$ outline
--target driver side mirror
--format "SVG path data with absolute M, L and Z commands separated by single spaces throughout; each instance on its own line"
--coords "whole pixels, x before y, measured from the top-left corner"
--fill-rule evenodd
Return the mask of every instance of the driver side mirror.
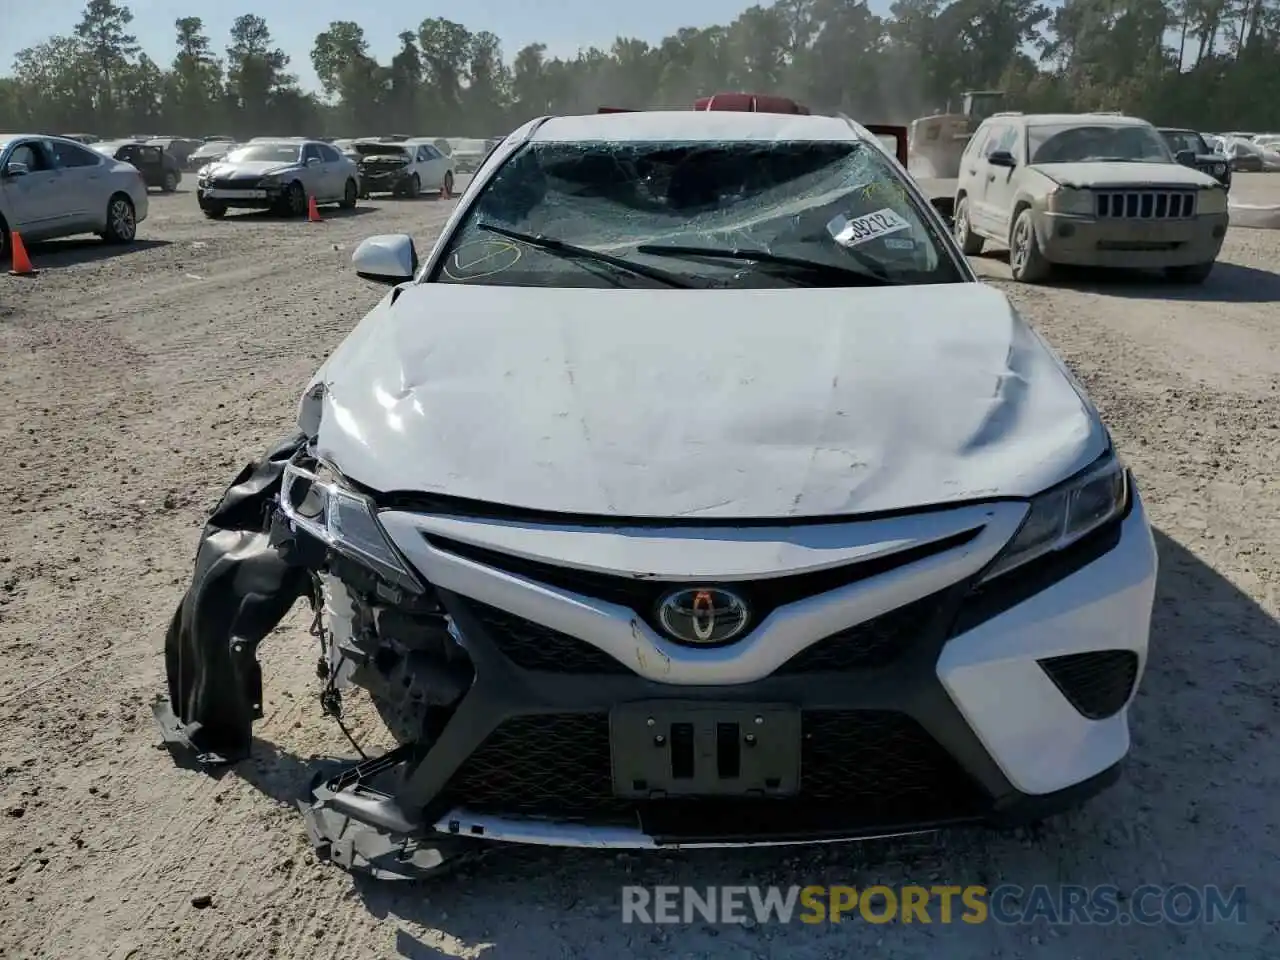
M 306 166 L 311 167 L 319 166 L 322 162 L 321 158 L 315 157 L 311 157 L 306 160 Z
M 412 237 L 402 234 L 372 236 L 361 242 L 352 255 L 352 262 L 358 276 L 364 279 L 389 285 L 395 285 L 412 280 L 418 269 L 419 263 L 417 252 Z
M 987 158 L 988 162 L 993 166 L 1007 168 L 1011 169 L 1017 167 L 1017 162 L 1012 153 L 1006 150 L 995 150 Z
M 1195 165 L 1196 153 L 1191 150 L 1179 150 L 1175 155 L 1176 161 L 1182 165 L 1191 167 Z
M 10 161 L 5 168 L 4 175 L 7 178 L 15 178 L 27 175 L 30 172 L 28 164 L 18 161 Z

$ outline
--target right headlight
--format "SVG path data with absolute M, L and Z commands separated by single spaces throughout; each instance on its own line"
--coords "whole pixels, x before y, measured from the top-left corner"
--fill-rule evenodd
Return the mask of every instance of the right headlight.
M 282 511 L 292 524 L 318 539 L 332 550 L 371 569 L 390 583 L 416 595 L 427 591 L 422 581 L 394 547 L 379 521 L 371 498 L 346 487 L 335 472 L 322 465 L 313 472 L 291 461 L 285 467 L 279 501 Z
M 984 582 L 1051 552 L 1063 549 L 1118 517 L 1127 509 L 1130 494 L 1127 470 L 1110 450 L 1084 471 L 1032 499 L 1030 508 L 1017 532 L 983 575 Z
M 1071 215 L 1088 216 L 1094 214 L 1094 201 L 1093 194 L 1088 190 L 1060 187 L 1047 194 L 1046 207 L 1050 212 Z

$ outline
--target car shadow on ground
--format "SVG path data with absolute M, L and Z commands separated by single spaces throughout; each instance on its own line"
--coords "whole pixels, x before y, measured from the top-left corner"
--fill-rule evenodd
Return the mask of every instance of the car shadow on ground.
M 168 246 L 172 241 L 155 239 L 137 239 L 129 244 L 118 244 L 108 243 L 98 238 L 79 237 L 65 239 L 34 242 L 25 245 L 36 272 L 46 268 L 56 268 L 143 252 Z
M 1184 285 L 1167 282 L 1156 272 L 1125 270 L 1092 270 L 1059 268 L 1058 275 L 1051 281 L 1052 285 L 1113 296 L 1146 299 L 1156 296 L 1161 299 L 1196 302 L 1249 303 L 1280 302 L 1280 272 L 1220 261 L 1202 285 Z
M 1113 883 L 1125 891 L 1150 882 L 1237 883 L 1237 876 L 1166 877 L 1166 854 L 1177 869 L 1192 864 L 1207 871 L 1222 862 L 1216 839 L 1195 829 L 1199 817 L 1234 801 L 1220 791 L 1223 766 L 1247 769 L 1269 750 L 1270 731 L 1256 719 L 1269 715 L 1273 671 L 1267 657 L 1280 647 L 1280 624 L 1244 593 L 1172 538 L 1155 531 L 1160 563 L 1153 615 L 1151 653 L 1133 710 L 1134 750 L 1119 784 L 1082 807 L 1038 826 L 1001 832 L 975 828 L 890 840 L 806 847 L 633 853 L 495 845 L 481 858 L 437 879 L 412 884 L 352 877 L 352 888 L 371 915 L 397 924 L 396 953 L 407 960 L 454 956 L 422 941 L 404 925 L 436 929 L 477 950 L 492 944 L 494 956 L 525 956 L 522 945 L 536 937 L 545 956 L 569 917 L 578 942 L 617 936 L 623 886 L 793 885 L 851 886 L 925 884 L 1044 885 Z M 253 756 L 235 771 L 273 800 L 293 804 L 318 772 L 334 769 L 329 758 L 301 760 L 278 746 L 258 739 Z M 700 919 L 679 926 L 636 928 L 635 936 L 681 955 L 681 938 L 697 938 L 714 953 L 750 955 L 760 934 L 730 925 L 711 926 Z M 959 923 L 947 929 L 967 955 L 989 955 L 996 936 L 988 926 Z M 1212 755 L 1183 759 L 1177 772 L 1152 768 L 1192 755 L 1181 730 L 1218 721 Z M 1104 947 L 1108 931 L 1076 926 L 1072 938 L 1098 937 Z M 1150 935 L 1167 943 L 1185 932 L 1153 928 Z M 1259 876 L 1264 864 L 1242 864 L 1245 875 Z M 773 952 L 787 934 L 777 927 Z M 876 927 L 878 936 L 888 936 L 893 925 Z M 817 934 L 810 926 L 790 935 Z M 1043 923 L 1024 930 L 1029 937 Z
M 240 211 L 232 210 L 224 218 L 225 222 L 287 222 L 291 221 L 306 222 L 306 216 L 298 217 L 286 215 L 270 210 L 254 210 Z M 351 209 L 343 209 L 339 207 L 321 205 L 318 210 L 322 220 L 353 218 L 375 212 L 380 207 L 359 205 Z

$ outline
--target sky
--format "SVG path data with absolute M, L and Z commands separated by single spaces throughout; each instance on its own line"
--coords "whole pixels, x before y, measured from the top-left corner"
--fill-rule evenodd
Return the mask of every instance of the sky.
M 334 20 L 355 20 L 363 26 L 373 54 L 385 64 L 398 48 L 397 33 L 415 28 L 424 18 L 443 16 L 476 31 L 487 30 L 499 36 L 508 62 L 520 48 L 532 42 L 545 42 L 550 56 L 572 57 L 579 50 L 593 45 L 608 49 L 616 36 L 632 36 L 654 43 L 681 27 L 727 23 L 758 0 L 700 0 L 695 6 L 679 0 L 555 0 L 544 5 L 536 0 L 468 0 L 464 3 L 408 3 L 391 0 L 310 0 L 305 4 L 283 0 L 257 0 L 242 7 L 234 2 L 204 3 L 197 0 L 135 0 L 126 3 L 135 15 L 131 28 L 146 54 L 166 67 L 175 54 L 173 21 L 183 16 L 201 16 L 216 51 L 222 55 L 233 19 L 246 12 L 265 17 L 276 43 L 291 57 L 290 69 L 312 91 L 319 85 L 310 64 L 310 52 L 315 36 Z M 15 53 L 55 35 L 71 33 L 83 10 L 85 0 L 0 0 L 0 75 L 10 74 Z M 888 0 L 872 0 L 873 9 L 888 7 Z

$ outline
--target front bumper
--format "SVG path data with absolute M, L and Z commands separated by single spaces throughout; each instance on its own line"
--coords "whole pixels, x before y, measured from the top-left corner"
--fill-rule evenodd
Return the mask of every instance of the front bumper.
M 1044 256 L 1052 263 L 1081 266 L 1101 266 L 1132 269 L 1190 266 L 1215 261 L 1223 243 L 1228 225 L 1228 213 L 1198 215 L 1187 219 L 1105 219 L 1044 212 L 1037 219 L 1037 237 Z
M 196 191 L 197 201 L 201 209 L 217 208 L 252 209 L 272 209 L 281 202 L 283 191 L 282 186 L 260 187 L 244 187 L 220 188 L 202 185 L 198 185 Z
M 380 170 L 361 167 L 359 171 L 360 187 L 364 193 L 397 193 L 408 187 L 410 180 L 410 173 L 404 169 Z
M 667 647 L 639 617 L 600 597 L 606 588 L 594 576 L 577 574 L 579 591 L 549 581 L 543 568 L 454 542 L 448 550 L 409 513 L 382 515 L 400 551 L 435 585 L 474 670 L 473 682 L 423 753 L 406 754 L 404 776 L 391 793 L 366 790 L 361 773 L 331 780 L 307 811 L 313 826 L 335 814 L 394 835 L 426 834 L 571 846 L 670 847 L 822 842 L 916 833 L 954 824 L 1032 820 L 1074 805 L 1112 782 L 1129 747 L 1127 707 L 1144 668 L 1157 565 L 1153 541 L 1137 492 L 1125 518 L 1055 555 L 975 590 L 975 576 L 1015 529 L 1022 508 L 1003 503 L 987 511 L 992 536 L 783 605 L 742 642 L 722 649 Z M 798 710 L 799 788 L 785 796 L 629 797 L 615 785 L 616 773 L 638 758 L 619 754 L 617 707 L 641 702 L 661 712 L 694 702 L 728 715 L 766 705 L 787 705 Z M 838 629 L 853 608 L 874 613 L 853 628 Z

